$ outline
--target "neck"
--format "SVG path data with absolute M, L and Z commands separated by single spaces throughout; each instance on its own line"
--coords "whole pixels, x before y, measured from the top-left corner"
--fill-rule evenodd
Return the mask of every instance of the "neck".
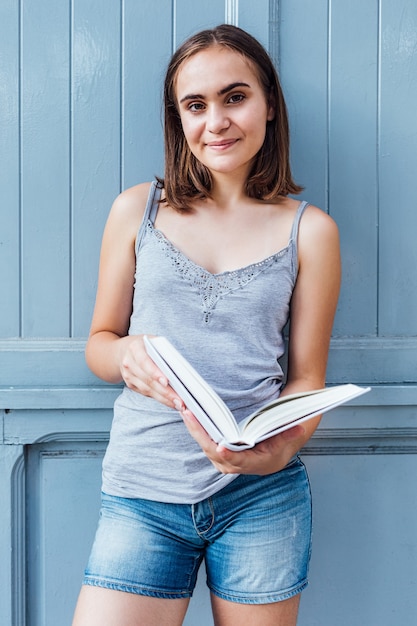
M 246 176 L 236 176 L 217 174 L 212 174 L 213 185 L 211 194 L 214 202 L 218 207 L 226 207 L 234 205 L 239 202 L 248 198 L 245 191 Z

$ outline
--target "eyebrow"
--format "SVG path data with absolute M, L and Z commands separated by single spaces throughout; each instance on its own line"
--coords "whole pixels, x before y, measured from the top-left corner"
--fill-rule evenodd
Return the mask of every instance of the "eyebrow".
M 217 92 L 217 95 L 223 95 L 234 89 L 238 87 L 245 87 L 250 88 L 250 85 L 244 82 L 235 82 L 228 85 Z M 204 99 L 204 96 L 201 94 L 188 94 L 181 98 L 180 103 L 181 103 L 187 100 Z

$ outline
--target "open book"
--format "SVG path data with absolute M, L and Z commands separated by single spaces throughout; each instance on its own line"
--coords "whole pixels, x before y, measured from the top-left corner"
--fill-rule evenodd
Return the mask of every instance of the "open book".
M 148 354 L 167 378 L 171 386 L 181 398 L 187 407 L 195 416 L 214 441 L 232 450 L 241 450 L 253 447 L 257 443 L 313 417 L 326 412 L 370 390 L 353 384 L 347 384 L 311 391 L 284 396 L 270 402 L 246 418 L 238 424 L 230 410 L 218 395 L 166 338 L 161 336 L 150 338 L 145 335 L 144 340 Z

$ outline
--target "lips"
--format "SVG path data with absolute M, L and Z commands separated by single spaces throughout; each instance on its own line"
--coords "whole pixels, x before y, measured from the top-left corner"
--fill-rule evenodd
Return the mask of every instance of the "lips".
M 236 143 L 237 143 L 238 139 L 231 139 L 227 140 L 224 140 L 214 141 L 206 143 L 206 147 L 207 146 L 216 150 L 224 150 L 232 146 Z

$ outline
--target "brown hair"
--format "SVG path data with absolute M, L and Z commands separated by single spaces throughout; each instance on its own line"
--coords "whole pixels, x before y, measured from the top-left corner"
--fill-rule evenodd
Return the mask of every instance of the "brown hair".
M 177 50 L 172 57 L 167 70 L 164 85 L 165 177 L 159 181 L 164 186 L 166 199 L 169 205 L 178 210 L 189 210 L 192 199 L 210 197 L 212 182 L 210 171 L 191 153 L 184 135 L 176 100 L 176 79 L 182 63 L 197 53 L 212 46 L 223 46 L 244 56 L 254 67 L 268 103 L 273 103 L 275 110 L 274 119 L 267 122 L 265 139 L 263 145 L 255 158 L 246 182 L 246 193 L 250 197 L 271 201 L 281 195 L 296 194 L 303 189 L 293 181 L 289 160 L 289 128 L 287 110 L 279 79 L 269 55 L 260 43 L 247 32 L 233 25 L 224 24 L 211 29 L 202 31 L 187 39 Z

